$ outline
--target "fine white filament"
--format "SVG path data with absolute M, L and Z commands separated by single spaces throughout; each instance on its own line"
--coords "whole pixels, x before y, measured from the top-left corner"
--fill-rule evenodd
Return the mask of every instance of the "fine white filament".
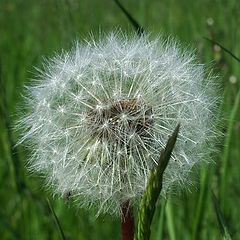
M 168 138 L 177 125 L 181 123 L 181 130 L 169 164 L 164 175 L 163 194 L 171 190 L 172 186 L 184 185 L 189 182 L 188 175 L 194 165 L 204 160 L 208 160 L 206 147 L 210 138 L 214 135 L 212 131 L 213 119 L 213 110 L 216 100 L 210 76 L 206 77 L 203 65 L 196 63 L 195 56 L 190 52 L 181 50 L 177 43 L 173 40 L 164 40 L 147 36 L 127 36 L 122 33 L 115 32 L 105 36 L 99 41 L 92 40 L 85 43 L 76 43 L 71 51 L 65 52 L 46 62 L 44 68 L 39 77 L 32 85 L 27 87 L 27 93 L 26 100 L 28 112 L 21 118 L 19 125 L 23 134 L 20 142 L 26 142 L 32 149 L 29 166 L 32 171 L 36 171 L 46 176 L 47 182 L 58 193 L 63 194 L 70 193 L 81 206 L 89 207 L 95 205 L 98 209 L 99 213 L 106 212 L 113 214 L 120 214 L 120 205 L 126 201 L 135 202 L 141 196 L 145 189 L 150 169 L 157 164 L 161 150 L 165 145 Z

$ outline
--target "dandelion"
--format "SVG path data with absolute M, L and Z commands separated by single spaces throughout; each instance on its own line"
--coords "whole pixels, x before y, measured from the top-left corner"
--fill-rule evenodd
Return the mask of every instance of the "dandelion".
M 216 99 L 210 77 L 205 77 L 205 70 L 203 65 L 196 63 L 195 57 L 192 52 L 182 51 L 177 43 L 173 40 L 165 40 L 158 38 L 151 40 L 151 36 L 127 36 L 122 33 L 109 33 L 98 41 L 92 40 L 85 43 L 76 43 L 72 50 L 61 54 L 45 63 L 44 68 L 39 77 L 32 86 L 28 86 L 26 100 L 28 111 L 20 120 L 20 125 L 23 133 L 21 140 L 31 146 L 32 152 L 29 161 L 29 168 L 44 175 L 47 180 L 47 184 L 53 188 L 56 193 L 76 199 L 80 206 L 89 207 L 93 206 L 97 207 L 99 213 L 121 214 L 121 205 L 127 202 L 133 204 L 138 201 L 145 189 L 150 171 L 158 162 L 160 151 L 165 145 L 169 136 L 175 128 L 177 124 L 181 122 L 181 131 L 168 166 L 164 175 L 162 194 L 166 194 L 177 186 L 189 184 L 188 175 L 194 165 L 208 159 L 207 145 L 212 136 L 213 114 Z

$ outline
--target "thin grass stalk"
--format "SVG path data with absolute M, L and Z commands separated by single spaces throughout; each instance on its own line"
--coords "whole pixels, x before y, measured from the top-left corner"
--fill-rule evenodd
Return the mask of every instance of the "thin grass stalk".
M 225 218 L 218 202 L 218 200 L 213 191 L 212 194 L 212 199 L 214 207 L 215 212 L 217 217 L 219 228 L 220 231 L 222 236 L 223 240 L 232 240 L 232 239 L 227 227 Z
M 166 208 L 166 214 L 167 226 L 169 235 L 169 239 L 172 240 L 176 240 L 176 235 L 175 228 L 174 219 L 172 205 L 170 201 L 167 201 Z
M 203 210 L 206 209 L 207 198 L 208 194 L 209 175 L 208 173 L 209 172 L 202 168 L 201 175 L 200 192 L 197 204 L 197 208 L 193 224 L 192 240 L 194 240 L 198 238 L 201 232 L 202 219 L 203 220 L 204 218 L 204 214 L 207 212 Z
M 144 29 L 135 19 L 126 9 L 118 0 L 113 0 L 119 8 L 122 11 L 129 21 L 134 28 L 138 35 L 141 36 L 143 33 L 144 35 Z
M 164 201 L 161 206 L 160 209 L 160 215 L 158 219 L 158 226 L 157 224 L 158 228 L 156 238 L 156 240 L 162 240 L 163 238 L 164 220 L 165 220 L 164 216 L 165 218 L 166 201 Z
M 231 142 L 236 116 L 239 110 L 240 106 L 240 90 L 239 90 L 236 97 L 233 107 L 231 111 L 230 117 L 227 129 L 227 133 L 225 139 L 223 154 L 222 160 L 221 175 L 221 180 L 220 199 L 222 208 L 223 208 L 225 200 L 226 193 L 227 177 L 227 170 L 229 163 L 229 158 L 231 146 Z
M 59 235 L 61 240 L 66 240 L 66 238 L 63 230 L 59 220 L 55 212 L 53 207 L 52 206 L 51 201 L 50 203 L 49 199 L 46 199 L 50 210 L 52 214 L 55 224 L 58 230 Z

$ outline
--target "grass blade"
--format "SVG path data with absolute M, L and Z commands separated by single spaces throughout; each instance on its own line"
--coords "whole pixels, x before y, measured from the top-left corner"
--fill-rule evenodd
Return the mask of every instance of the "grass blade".
M 179 131 L 180 125 L 178 125 L 175 130 L 171 136 L 168 140 L 167 144 L 164 150 L 161 151 L 160 160 L 159 158 L 158 166 L 151 172 L 145 192 L 143 196 L 140 204 L 138 218 L 137 231 L 135 234 L 135 240 L 149 240 L 151 231 L 150 230 L 152 220 L 155 210 L 155 206 L 162 188 L 163 175 L 166 168 L 170 159 L 172 151 L 175 145 Z
M 50 202 L 48 198 L 47 197 L 47 202 L 50 210 L 52 214 L 56 225 L 58 229 L 59 234 L 62 240 L 66 240 L 66 238 L 62 228 L 59 220 Z
M 231 141 L 234 128 L 234 124 L 238 111 L 239 108 L 240 110 L 240 90 L 238 90 L 237 96 L 236 96 L 234 104 L 230 114 L 230 117 L 228 122 L 227 133 L 225 138 L 224 147 L 223 153 L 221 171 L 220 169 L 221 177 L 221 184 L 220 195 L 221 205 L 223 208 L 226 194 L 225 195 L 226 190 L 227 176 L 227 170 L 229 158 Z M 229 50 L 217 42 L 208 38 L 205 37 L 203 38 L 210 42 L 217 45 L 223 50 L 231 56 L 238 62 L 240 63 L 240 59 L 236 56 Z
M 222 160 L 221 175 L 221 189 L 220 196 L 221 204 L 223 207 L 224 203 L 226 189 L 227 177 L 227 170 L 229 158 L 231 143 L 232 135 L 233 133 L 235 120 L 239 109 L 240 109 L 240 90 L 239 90 L 236 97 L 233 107 L 231 111 L 227 129 L 227 131 L 225 139 L 223 154 Z
M 236 60 L 239 62 L 240 62 L 240 58 L 239 58 L 236 56 L 229 50 L 219 43 L 213 40 L 206 37 L 204 37 L 204 39 L 214 44 L 219 46 L 220 48 L 226 52 Z
M 158 222 L 158 228 L 156 238 L 156 240 L 162 240 L 163 238 L 163 234 L 164 222 L 164 218 L 166 206 L 166 201 L 164 201 L 160 208 L 160 214 Z
M 167 223 L 168 231 L 170 238 L 168 239 L 172 240 L 176 240 L 175 226 L 174 222 L 174 218 L 172 209 L 172 205 L 170 201 L 167 202 L 166 211 L 166 215 Z
M 132 16 L 125 8 L 118 0 L 113 0 L 116 4 L 118 6 L 128 19 L 129 21 L 135 29 L 137 33 L 137 34 L 141 36 L 143 33 L 144 35 L 144 30 L 143 28 Z
M 193 223 L 193 227 L 192 238 L 190 239 L 194 240 L 197 239 L 197 236 L 198 238 L 201 231 L 201 227 L 203 219 L 203 216 L 205 213 L 204 209 L 206 209 L 207 198 L 208 194 L 208 186 L 209 180 L 208 173 L 209 172 L 204 169 L 203 168 L 201 172 L 202 174 L 201 179 L 201 183 L 200 192 L 197 204 L 196 214 L 195 214 L 196 216 Z
M 7 138 L 9 146 L 10 155 L 12 162 L 14 171 L 15 179 L 15 183 L 18 192 L 20 196 L 24 190 L 25 190 L 26 186 L 25 182 L 21 173 L 21 169 L 20 158 L 16 147 L 15 144 L 12 132 L 11 125 L 9 118 L 9 113 L 7 108 L 8 106 L 6 94 L 5 82 L 4 82 L 2 74 L 1 61 L 0 64 L 0 95 L 1 99 L 0 104 L 0 115 L 1 113 L 3 123 L 7 132 Z
M 214 205 L 215 213 L 216 213 L 219 226 L 220 231 L 224 240 L 231 240 L 231 237 L 228 231 L 228 229 L 226 225 L 226 221 L 225 220 L 222 212 L 217 199 L 214 193 L 212 191 L 212 200 Z

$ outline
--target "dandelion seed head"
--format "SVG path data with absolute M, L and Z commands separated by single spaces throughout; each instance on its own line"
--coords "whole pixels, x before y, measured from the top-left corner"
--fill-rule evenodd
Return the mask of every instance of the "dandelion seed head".
M 27 106 L 29 111 L 19 121 L 23 138 L 19 141 L 30 145 L 32 150 L 29 165 L 31 170 L 45 175 L 49 185 L 58 193 L 65 197 L 68 192 L 77 200 L 80 206 L 97 206 L 99 213 L 106 212 L 119 215 L 121 204 L 127 201 L 134 203 L 140 198 L 145 189 L 150 170 L 155 167 L 159 159 L 160 152 L 178 123 L 181 123 L 181 131 L 168 166 L 164 175 L 162 194 L 166 194 L 175 186 L 185 185 L 189 183 L 189 173 L 194 166 L 204 160 L 209 161 L 209 152 L 206 148 L 214 137 L 214 111 L 217 99 L 211 76 L 206 75 L 204 66 L 196 62 L 193 52 L 183 51 L 174 40 L 165 40 L 158 38 L 151 40 L 151 36 L 126 36 L 122 33 L 115 32 L 103 37 L 100 41 L 92 40 L 86 43 L 76 43 L 72 50 L 61 54 L 45 63 L 44 68 L 40 73 L 39 78 L 32 86 L 27 87 Z

